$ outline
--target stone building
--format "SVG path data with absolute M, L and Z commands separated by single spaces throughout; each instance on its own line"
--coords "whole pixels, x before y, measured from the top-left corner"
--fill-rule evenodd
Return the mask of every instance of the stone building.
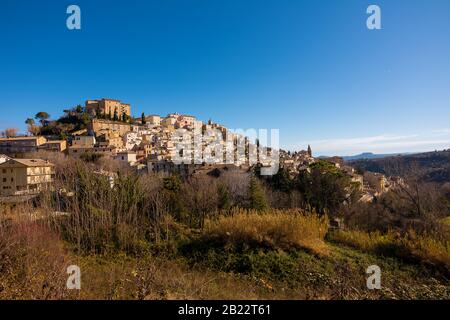
M 87 100 L 85 104 L 86 110 L 89 113 L 93 115 L 100 113 L 106 115 L 113 115 L 116 111 L 119 118 L 124 114 L 131 118 L 131 108 L 130 104 L 123 103 L 119 100 L 109 99 L 104 98 L 100 100 Z
M 105 133 L 106 132 L 115 132 L 119 134 L 120 137 L 124 136 L 127 132 L 131 131 L 131 125 L 127 123 L 121 122 L 117 122 L 109 120 L 99 119 L 93 119 L 89 125 L 88 126 L 89 133 L 96 136 L 98 136 Z

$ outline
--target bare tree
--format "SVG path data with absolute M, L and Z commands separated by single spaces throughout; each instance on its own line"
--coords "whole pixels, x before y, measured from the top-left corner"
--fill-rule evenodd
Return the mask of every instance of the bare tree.
M 17 136 L 18 129 L 14 128 L 9 128 L 5 129 L 5 131 L 1 133 L 1 135 L 7 138 L 11 138 Z
M 28 128 L 28 131 L 31 135 L 35 136 L 39 135 L 40 131 L 40 127 L 34 124 L 29 124 L 27 130 Z
M 194 177 L 187 181 L 183 188 L 183 199 L 190 211 L 191 224 L 196 225 L 203 228 L 205 220 L 209 214 L 211 215 L 217 212 L 218 204 L 218 195 L 216 182 L 213 178 L 206 176 L 197 176 L 199 177 Z

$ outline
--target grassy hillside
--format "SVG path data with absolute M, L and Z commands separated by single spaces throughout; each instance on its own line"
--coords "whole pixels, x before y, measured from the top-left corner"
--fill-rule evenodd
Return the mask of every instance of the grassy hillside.
M 56 165 L 55 190 L 46 192 L 29 203 L 15 204 L 0 204 L 0 299 L 450 299 L 450 233 L 448 229 L 448 206 L 438 206 L 435 198 L 417 188 L 421 205 L 416 205 L 416 197 L 404 198 L 405 194 L 389 195 L 372 204 L 342 203 L 348 186 L 334 166 L 319 162 L 313 169 L 311 175 L 300 177 L 297 182 L 282 174 L 267 182 L 249 174 L 224 170 L 218 178 L 204 175 L 184 180 L 177 176 L 140 175 L 119 168 L 112 188 L 107 176 L 99 174 L 94 164 L 66 158 L 52 160 Z M 81 291 L 66 290 L 67 268 L 70 264 L 80 266 L 82 275 Z M 368 290 L 366 269 L 373 264 L 381 267 L 381 290 Z M 337 213 L 343 212 L 347 230 L 330 230 L 328 214 L 330 207 Z M 411 223 L 398 224 L 406 216 Z
M 2 221 L 0 232 L 0 299 L 449 299 L 450 249 L 448 242 L 439 242 L 411 236 L 407 242 L 401 236 L 335 231 L 329 231 L 325 219 L 296 212 L 273 212 L 259 213 L 243 211 L 233 216 L 207 221 L 204 230 L 186 228 L 172 221 L 167 222 L 168 231 L 179 236 L 157 243 L 149 243 L 145 250 L 132 254 L 119 250 L 105 254 L 77 253 L 75 244 L 62 240 L 60 235 L 46 222 L 25 220 Z M 79 265 L 82 271 L 82 290 L 78 292 L 65 290 L 67 265 Z M 382 290 L 368 290 L 366 286 L 366 268 L 371 265 L 378 265 L 382 271 Z

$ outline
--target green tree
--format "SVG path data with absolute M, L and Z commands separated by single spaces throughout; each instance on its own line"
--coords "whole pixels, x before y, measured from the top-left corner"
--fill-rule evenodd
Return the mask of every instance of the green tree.
M 50 118 L 50 115 L 46 112 L 39 112 L 35 115 L 35 119 L 38 119 L 43 126 L 44 126 L 46 121 Z
M 142 112 L 141 118 L 141 122 L 144 126 L 146 123 L 146 119 L 145 114 L 146 113 Z
M 321 214 L 329 214 L 334 215 L 339 213 L 339 210 L 343 204 L 351 200 L 357 191 L 357 187 L 346 174 L 332 163 L 324 160 L 320 160 L 310 165 L 310 172 L 305 170 L 299 174 L 297 183 L 299 190 L 303 195 L 310 209 L 314 209 Z
M 84 110 L 82 106 L 81 105 L 77 105 L 75 109 L 76 113 L 80 114 L 84 112 Z
M 253 209 L 260 211 L 263 211 L 269 208 L 265 192 L 260 182 L 254 177 L 252 177 L 250 181 L 249 188 L 249 206 L 252 210 Z
M 97 106 L 96 111 L 96 118 L 100 118 L 99 119 L 103 118 L 103 115 L 99 106 L 98 108 Z
M 218 205 L 219 209 L 224 210 L 228 210 L 231 208 L 232 204 L 232 199 L 230 193 L 230 192 L 227 186 L 223 184 L 219 184 L 218 187 L 218 197 L 219 197 L 218 201 Z
M 290 177 L 289 173 L 285 168 L 281 167 L 275 175 L 266 177 L 266 180 L 269 185 L 276 190 L 277 190 L 288 193 L 294 190 L 295 186 L 294 179 Z
M 35 123 L 34 119 L 30 118 L 28 118 L 25 122 L 25 124 L 30 125 L 28 126 L 32 126 L 36 124 Z
M 187 217 L 185 207 L 182 200 L 181 193 L 182 184 L 179 176 L 173 173 L 170 177 L 164 178 L 163 182 L 164 194 L 167 201 L 169 211 L 177 220 L 184 223 Z

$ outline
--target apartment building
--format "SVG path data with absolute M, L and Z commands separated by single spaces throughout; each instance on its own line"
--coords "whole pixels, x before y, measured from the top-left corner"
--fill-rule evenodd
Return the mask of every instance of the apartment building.
M 39 159 L 10 159 L 0 165 L 0 196 L 10 196 L 35 194 L 48 189 L 52 184 L 54 177 L 54 166 L 50 162 Z
M 38 151 L 39 147 L 43 145 L 47 142 L 46 138 L 41 136 L 35 137 L 24 137 L 4 138 L 0 138 L 0 154 L 3 154 L 15 156 L 21 154 L 34 152 Z
M 67 148 L 67 141 L 65 140 L 56 140 L 52 141 L 48 141 L 39 147 L 39 149 L 47 151 L 56 152 L 64 152 Z
M 120 118 L 124 112 L 127 116 L 131 117 L 131 108 L 130 104 L 123 103 L 119 100 L 102 98 L 104 99 L 98 100 L 87 100 L 85 103 L 86 111 L 91 114 L 94 115 L 99 112 L 106 115 L 113 115 L 116 111 Z

